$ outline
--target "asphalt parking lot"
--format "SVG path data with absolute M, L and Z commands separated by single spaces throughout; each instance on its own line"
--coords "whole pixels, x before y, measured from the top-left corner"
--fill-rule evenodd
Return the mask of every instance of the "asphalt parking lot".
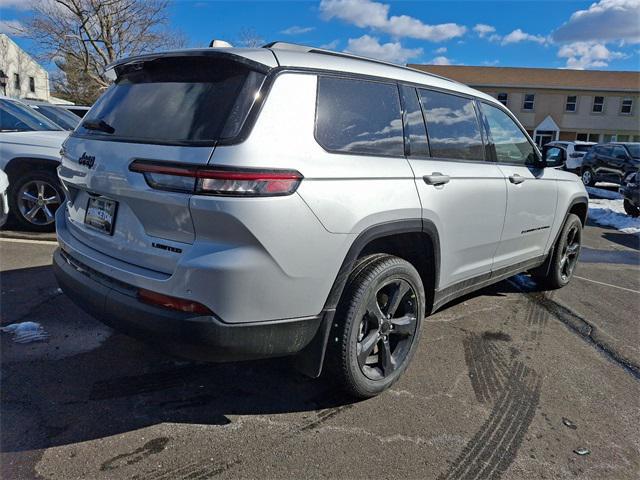
M 386 478 L 633 479 L 640 470 L 640 327 L 640 236 L 591 225 L 585 231 L 581 264 L 572 283 L 560 292 L 541 292 L 523 275 L 470 295 L 425 320 L 420 347 L 408 372 L 391 390 L 374 399 L 356 403 L 336 393 L 328 381 L 312 381 L 291 370 L 286 359 L 223 365 L 194 364 L 173 358 L 110 330 L 79 310 L 57 287 L 49 264 L 55 244 L 42 240 L 0 238 L 2 261 L 1 324 L 35 320 L 49 333 L 49 341 L 17 345 L 6 332 L 1 335 L 0 443 L 2 479 L 147 479 L 266 478 Z

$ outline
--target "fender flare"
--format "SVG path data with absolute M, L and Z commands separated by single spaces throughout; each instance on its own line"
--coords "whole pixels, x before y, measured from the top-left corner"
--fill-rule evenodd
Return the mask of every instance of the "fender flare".
M 322 371 L 329 336 L 338 304 L 354 265 L 364 249 L 371 241 L 390 236 L 407 233 L 423 233 L 429 236 L 433 247 L 434 269 L 434 285 L 437 286 L 439 282 L 440 258 L 440 242 L 437 228 L 431 221 L 424 219 L 407 219 L 387 222 L 371 226 L 360 233 L 352 243 L 343 261 L 323 308 L 321 325 L 311 342 L 299 353 L 294 358 L 294 366 L 302 373 L 313 378 L 319 377 Z

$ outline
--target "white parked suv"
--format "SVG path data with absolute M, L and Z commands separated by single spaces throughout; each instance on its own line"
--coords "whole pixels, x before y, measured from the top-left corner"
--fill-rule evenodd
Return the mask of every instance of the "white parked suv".
M 553 141 L 546 144 L 544 148 L 548 151 L 547 156 L 549 160 L 555 161 L 558 165 L 562 165 L 566 170 L 574 173 L 579 174 L 581 170 L 583 157 L 596 143 L 592 142 L 576 141 Z
M 578 257 L 587 208 L 586 190 L 577 176 L 548 166 L 515 117 L 492 97 L 451 80 L 378 61 L 295 45 L 277 43 L 254 49 L 197 49 L 140 56 L 116 62 L 109 73 L 116 79 L 65 143 L 59 173 L 69 200 L 57 213 L 58 248 L 53 263 L 61 288 L 82 307 L 109 325 L 144 339 L 151 338 L 179 355 L 221 361 L 293 355 L 299 370 L 316 377 L 324 369 L 350 393 L 362 398 L 378 394 L 399 378 L 415 352 L 423 318 L 458 297 L 525 270 L 551 289 L 568 284 Z
M 64 194 L 56 173 L 56 169 L 60 162 L 60 150 L 63 142 L 69 133 L 31 108 L 16 100 L 0 96 L 0 167 L 8 176 L 10 185 L 8 195 L 11 214 L 20 226 L 31 230 L 42 231 L 52 231 L 54 227 L 55 213 L 64 200 Z

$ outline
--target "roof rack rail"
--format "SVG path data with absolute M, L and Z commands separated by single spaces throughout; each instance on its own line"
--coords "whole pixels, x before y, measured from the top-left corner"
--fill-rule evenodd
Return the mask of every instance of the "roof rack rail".
M 428 76 L 453 82 L 453 83 L 462 84 L 461 82 L 435 74 L 421 70 L 372 58 L 343 52 L 339 52 L 293 43 L 279 41 L 275 41 L 263 45 L 262 48 L 281 50 L 287 50 L 308 53 L 313 53 L 360 60 L 382 65 L 405 69 L 420 73 Z

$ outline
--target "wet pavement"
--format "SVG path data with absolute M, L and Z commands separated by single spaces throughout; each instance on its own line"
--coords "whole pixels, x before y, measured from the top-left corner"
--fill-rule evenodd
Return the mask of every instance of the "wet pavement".
M 1 478 L 92 479 L 323 478 L 502 478 L 507 479 L 558 478 L 633 479 L 640 470 L 640 395 L 639 364 L 640 270 L 638 237 L 590 225 L 585 231 L 583 259 L 570 286 L 555 292 L 542 292 L 526 277 L 513 278 L 458 301 L 425 320 L 420 346 L 407 373 L 391 390 L 374 399 L 355 403 L 339 394 L 326 379 L 310 380 L 292 370 L 287 359 L 220 365 L 197 364 L 173 358 L 107 328 L 77 309 L 58 289 L 49 266 L 53 244 L 0 240 L 2 260 L 2 325 L 25 320 L 40 322 L 49 334 L 49 341 L 24 345 L 13 343 L 9 334 L 1 334 L 0 419 Z

